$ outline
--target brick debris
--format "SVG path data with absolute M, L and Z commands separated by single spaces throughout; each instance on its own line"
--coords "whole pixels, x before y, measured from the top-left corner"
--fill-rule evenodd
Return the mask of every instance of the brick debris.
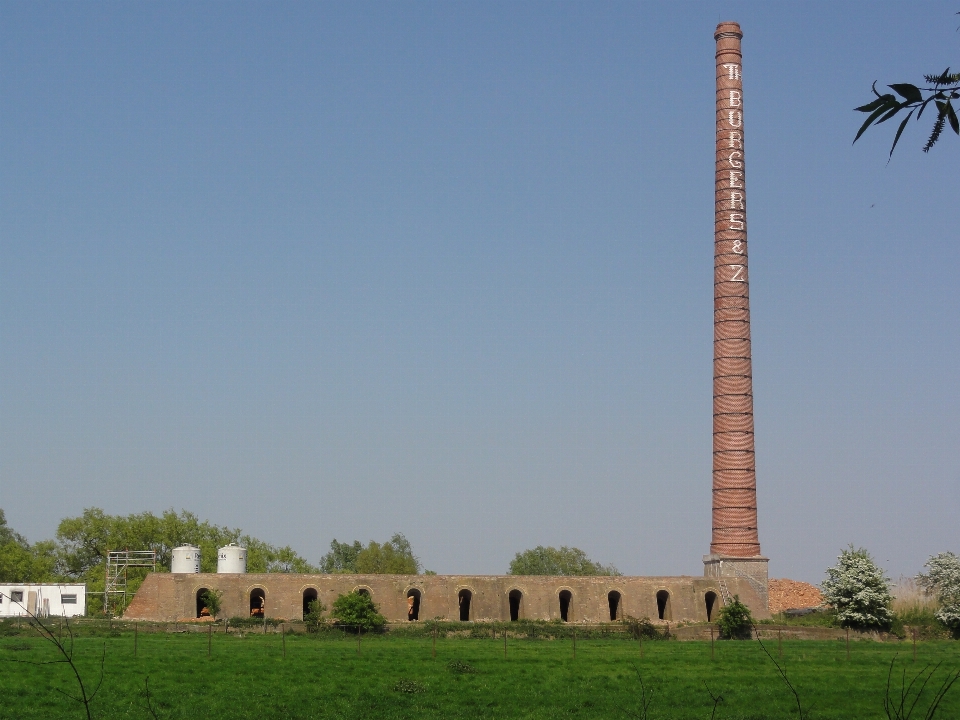
M 812 584 L 788 579 L 770 579 L 768 588 L 769 598 L 769 610 L 773 615 L 789 609 L 797 609 L 821 607 L 823 600 L 820 590 Z

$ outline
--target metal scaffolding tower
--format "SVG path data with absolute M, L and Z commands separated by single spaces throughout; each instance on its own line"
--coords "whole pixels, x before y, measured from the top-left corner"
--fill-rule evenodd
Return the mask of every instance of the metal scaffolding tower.
M 127 574 L 128 568 L 151 568 L 152 572 L 156 572 L 156 551 L 150 550 L 133 551 L 125 550 L 123 551 L 109 551 L 107 555 L 105 588 L 104 593 L 104 614 L 109 616 L 111 607 L 116 608 L 119 603 L 121 614 L 126 607 L 127 585 Z

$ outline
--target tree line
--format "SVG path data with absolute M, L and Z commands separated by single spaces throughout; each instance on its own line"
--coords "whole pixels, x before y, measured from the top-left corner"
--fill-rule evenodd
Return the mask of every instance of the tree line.
M 405 536 L 398 532 L 385 542 L 370 541 L 365 545 L 359 541 L 343 542 L 334 539 L 318 565 L 313 565 L 289 546 L 272 545 L 239 529 L 214 524 L 184 510 L 113 515 L 95 507 L 85 509 L 80 516 L 64 518 L 58 525 L 54 539 L 31 543 L 7 524 L 4 512 L 0 508 L 0 582 L 40 583 L 49 582 L 81 582 L 87 584 L 90 612 L 99 612 L 104 587 L 107 552 L 119 550 L 151 550 L 156 552 L 158 571 L 169 572 L 174 547 L 193 545 L 201 549 L 201 572 L 216 572 L 217 550 L 232 542 L 247 548 L 247 571 L 251 573 L 281 573 L 436 574 L 425 569 Z M 620 575 L 616 567 L 593 561 L 581 549 L 564 546 L 560 548 L 539 546 L 517 553 L 507 572 L 517 575 Z M 147 574 L 148 569 L 132 568 L 128 572 L 128 590 L 131 597 Z
M 320 571 L 327 574 L 346 573 L 371 574 L 421 574 L 422 568 L 419 559 L 414 555 L 411 546 L 403 534 L 397 533 L 387 542 L 382 544 L 372 541 L 365 547 L 357 540 L 352 543 L 341 543 L 335 539 L 331 542 L 330 551 L 321 558 Z M 560 547 L 538 546 L 517 553 L 509 565 L 507 574 L 516 575 L 582 576 L 621 575 L 616 567 L 591 560 L 583 550 L 575 547 Z M 423 574 L 437 574 L 427 569 Z
M 201 548 L 201 572 L 216 572 L 218 548 L 230 543 L 240 544 L 247 549 L 247 569 L 253 573 L 285 572 L 306 573 L 318 570 L 289 546 L 276 546 L 245 533 L 240 529 L 217 525 L 200 519 L 191 512 L 168 510 L 159 515 L 149 512 L 126 515 L 109 515 L 99 508 L 86 508 L 80 516 L 60 520 L 54 539 L 31 543 L 7 525 L 4 512 L 0 508 L 0 582 L 42 583 L 47 582 L 81 582 L 87 585 L 90 612 L 99 611 L 104 587 L 107 552 L 119 550 L 151 550 L 157 553 L 157 571 L 169 571 L 173 548 L 187 544 Z M 148 572 L 146 568 L 131 568 L 128 572 L 128 591 L 134 593 Z

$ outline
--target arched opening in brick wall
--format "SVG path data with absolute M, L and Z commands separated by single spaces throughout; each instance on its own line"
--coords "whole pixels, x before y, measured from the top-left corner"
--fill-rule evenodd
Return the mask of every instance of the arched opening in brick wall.
M 658 618 L 662 620 L 672 620 L 672 617 L 669 592 L 665 590 L 659 590 L 656 595 Z
M 621 593 L 617 591 L 609 591 L 608 596 L 609 616 L 611 621 L 615 621 L 622 618 L 622 607 L 621 609 L 622 598 Z
M 372 596 L 370 590 L 366 588 L 361 587 L 356 590 L 357 594 L 372 598 Z
M 560 617 L 562 622 L 568 622 L 571 618 L 571 613 L 572 593 L 568 590 L 561 590 L 559 593 Z
M 714 591 L 709 591 L 704 595 L 706 613 L 708 622 L 712 620 L 713 611 L 717 600 L 717 595 Z
M 210 616 L 210 613 L 206 606 L 204 595 L 210 591 L 206 588 L 199 588 L 196 593 L 196 617 L 198 618 Z
M 419 620 L 420 609 L 421 605 L 421 590 L 414 588 L 407 592 L 408 621 L 415 621 Z
M 318 591 L 314 588 L 307 588 L 303 591 L 302 598 L 302 616 L 305 618 L 310 611 L 310 603 L 318 600 Z
M 250 616 L 263 618 L 265 614 L 265 591 L 260 588 L 254 588 L 250 593 L 249 598 Z
M 518 621 L 520 618 L 522 598 L 522 591 L 515 589 L 510 591 L 508 596 L 510 615 L 510 621 Z
M 467 589 L 461 589 L 458 593 L 459 617 L 460 621 L 469 621 L 471 618 L 471 610 L 472 592 Z

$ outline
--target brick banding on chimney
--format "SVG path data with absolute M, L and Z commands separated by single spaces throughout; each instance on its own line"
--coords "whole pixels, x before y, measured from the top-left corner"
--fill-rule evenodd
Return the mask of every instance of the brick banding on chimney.
M 737 22 L 719 24 L 716 31 L 716 117 L 715 236 L 715 285 L 713 420 L 713 500 L 711 554 L 747 558 L 761 555 L 757 527 L 756 482 L 751 355 L 744 144 L 744 131 L 741 42 L 742 33 Z

